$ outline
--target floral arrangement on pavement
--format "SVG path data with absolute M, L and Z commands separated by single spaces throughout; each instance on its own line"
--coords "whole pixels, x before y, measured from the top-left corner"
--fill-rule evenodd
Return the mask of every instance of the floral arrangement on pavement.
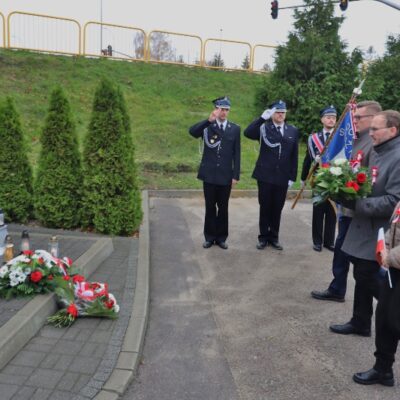
M 55 291 L 58 297 L 60 306 L 63 308 L 52 316 L 48 318 L 48 322 L 58 327 L 66 327 L 71 325 L 77 317 L 82 316 L 101 317 L 116 318 L 119 311 L 119 307 L 114 296 L 108 292 L 108 286 L 106 283 L 90 282 L 86 282 L 84 277 L 81 275 L 70 276 L 66 275 L 55 279 L 57 287 Z
M 59 259 L 52 256 L 47 252 L 43 250 L 36 250 L 35 252 L 28 250 L 14 258 L 0 268 L 0 297 L 8 299 L 17 296 L 26 296 L 43 293 L 54 292 L 56 287 L 55 278 L 61 276 L 69 269 L 69 273 L 74 273 L 71 269 L 72 261 L 68 258 Z
M 372 182 L 367 168 L 361 166 L 361 158 L 358 154 L 355 160 L 337 159 L 330 164 L 322 164 L 314 178 L 313 185 L 313 203 L 318 204 L 328 199 L 328 198 L 336 202 L 346 201 L 350 201 L 365 197 L 372 192 Z
M 77 269 L 73 268 L 71 259 L 66 257 L 60 259 L 43 250 L 32 251 L 28 250 L 11 260 L 0 268 L 0 297 L 8 299 L 19 296 L 26 296 L 51 292 L 55 292 L 59 305 L 62 309 L 48 319 L 49 323 L 59 327 L 70 326 L 78 316 L 86 316 L 116 318 L 119 311 L 119 307 L 114 296 L 108 292 L 108 283 L 86 282 L 85 278 Z

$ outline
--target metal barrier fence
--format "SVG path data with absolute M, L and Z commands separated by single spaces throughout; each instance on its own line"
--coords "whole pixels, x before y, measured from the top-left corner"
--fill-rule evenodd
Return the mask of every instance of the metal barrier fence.
M 6 47 L 6 26 L 5 19 L 4 15 L 0 12 L 1 29 L 0 30 L 2 37 L 1 35 L 0 46 L 2 47 Z
M 77 21 L 68 18 L 48 16 L 44 15 L 16 11 L 9 14 L 7 20 L 7 47 L 15 49 L 26 49 L 49 53 L 77 55 L 81 54 L 81 26 Z
M 258 44 L 252 47 L 250 43 L 239 41 L 213 38 L 203 41 L 199 36 L 166 31 L 154 30 L 147 34 L 140 28 L 118 25 L 95 21 L 89 21 L 84 25 L 82 38 L 82 28 L 78 21 L 72 19 L 24 12 L 14 11 L 9 14 L 7 18 L 0 12 L 0 22 L 2 22 L 3 47 L 7 48 L 31 50 L 41 52 L 77 55 L 159 63 L 177 64 L 228 70 L 241 70 L 253 72 L 268 72 L 271 68 L 271 62 L 274 46 L 262 44 Z

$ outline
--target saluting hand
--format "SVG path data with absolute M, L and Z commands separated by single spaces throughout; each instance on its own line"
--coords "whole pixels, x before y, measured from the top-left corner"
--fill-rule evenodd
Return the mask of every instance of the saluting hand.
M 209 122 L 213 122 L 219 117 L 221 110 L 219 108 L 215 108 L 211 113 L 208 119 Z

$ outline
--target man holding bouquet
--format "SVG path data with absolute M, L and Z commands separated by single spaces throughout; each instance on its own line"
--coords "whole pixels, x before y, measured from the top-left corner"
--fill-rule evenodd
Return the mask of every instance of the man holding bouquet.
M 312 297 L 319 300 L 326 300 L 340 302 L 344 302 L 347 286 L 347 279 L 350 263 L 348 255 L 341 250 L 342 246 L 353 216 L 353 211 L 342 206 L 338 207 L 338 233 L 335 244 L 334 254 L 332 262 L 332 271 L 334 278 L 329 285 L 328 289 L 320 291 L 315 290 L 310 293 Z M 357 154 L 362 154 L 360 164 L 364 168 L 373 165 L 373 157 L 371 157 L 372 147 L 372 141 L 369 135 L 369 129 L 374 115 L 382 110 L 380 104 L 375 101 L 363 101 L 358 103 L 353 117 L 356 133 L 356 137 L 353 142 L 352 153 L 352 157 L 355 158 Z
M 322 252 L 322 246 L 332 251 L 334 250 L 334 245 L 336 222 L 336 213 L 329 199 L 317 204 L 313 204 L 312 223 L 312 231 L 313 249 L 318 252 Z M 312 133 L 308 139 L 308 145 L 305 157 L 303 163 L 301 178 L 303 186 L 309 172 L 313 160 L 320 163 L 321 159 L 320 155 L 324 148 L 325 144 L 333 130 L 336 123 L 337 112 L 334 106 L 331 105 L 324 108 L 320 111 L 321 122 L 323 126 L 322 130 L 316 133 Z
M 369 131 L 376 155 L 375 162 L 370 168 L 372 179 L 372 192 L 369 197 L 343 202 L 344 206 L 354 210 L 354 215 L 342 247 L 343 251 L 349 255 L 354 267 L 355 289 L 354 296 L 353 315 L 350 321 L 341 325 L 330 325 L 331 331 L 341 334 L 357 334 L 363 336 L 371 336 L 371 320 L 373 312 L 373 297 L 378 298 L 380 287 L 380 266 L 376 260 L 375 250 L 379 227 L 387 229 L 389 224 L 388 222 L 394 208 L 400 199 L 400 138 L 399 134 L 400 122 L 400 112 L 388 110 L 377 113 L 373 119 Z

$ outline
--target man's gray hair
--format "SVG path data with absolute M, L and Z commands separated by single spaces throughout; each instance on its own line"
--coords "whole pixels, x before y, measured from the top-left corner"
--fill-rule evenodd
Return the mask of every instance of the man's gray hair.
M 400 130 L 400 112 L 393 110 L 384 110 L 386 111 L 382 111 L 375 115 L 376 116 L 383 116 L 385 119 L 387 128 L 395 127 L 397 130 L 397 134 L 399 134 Z
M 358 103 L 357 102 L 356 108 L 358 109 L 363 108 L 367 108 L 369 113 L 375 114 L 382 111 L 382 108 L 380 104 L 379 103 L 375 101 L 371 101 L 367 100 L 368 101 L 362 101 Z

